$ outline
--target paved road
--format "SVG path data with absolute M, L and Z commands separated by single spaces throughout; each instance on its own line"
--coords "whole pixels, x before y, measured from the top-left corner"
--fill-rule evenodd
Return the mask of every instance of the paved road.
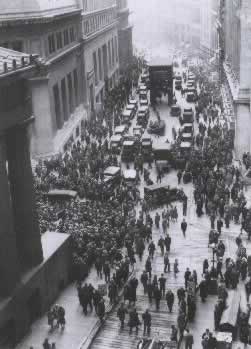
M 193 198 L 193 188 L 191 184 L 181 185 L 188 197 L 188 211 L 187 216 L 188 228 L 186 238 L 183 237 L 180 228 L 180 223 L 182 219 L 182 209 L 181 204 L 177 203 L 179 214 L 179 218 L 177 223 L 171 223 L 169 233 L 172 238 L 172 243 L 170 255 L 170 260 L 173 265 L 175 258 L 178 258 L 180 271 L 176 279 L 172 271 L 166 275 L 167 279 L 167 288 L 171 288 L 176 293 L 177 288 L 184 285 L 184 271 L 188 267 L 192 270 L 197 270 L 198 276 L 198 281 L 200 281 L 202 272 L 202 263 L 206 257 L 210 262 L 212 258 L 212 252 L 208 245 L 208 234 L 210 226 L 208 217 L 204 216 L 200 218 L 196 216 Z M 108 318 L 92 344 L 92 348 L 99 349 L 123 348 L 127 349 L 135 348 L 138 339 L 142 337 L 143 332 L 140 328 L 138 335 L 134 333 L 130 336 L 128 327 L 121 331 L 119 322 L 116 316 L 117 307 Z M 152 315 L 152 335 L 158 333 L 165 338 L 169 336 L 171 323 L 176 325 L 177 314 L 178 308 L 176 303 L 172 314 L 167 313 L 165 302 L 161 301 L 161 307 L 159 312 L 155 312 L 155 307 L 149 305 L 148 300 L 143 294 L 141 286 L 138 290 L 138 300 L 136 306 L 139 315 L 148 307 Z M 197 299 L 197 310 L 194 322 L 188 325 L 194 336 L 195 344 L 195 348 L 201 348 L 201 336 L 206 328 L 214 329 L 213 313 L 214 305 L 216 301 L 216 297 L 210 295 L 206 303 L 202 303 L 198 296 Z M 179 128 L 179 123 L 178 118 L 170 117 L 170 110 L 165 100 L 158 107 L 161 118 L 165 120 L 166 124 L 166 130 L 164 136 L 160 137 L 152 136 L 154 143 L 164 142 L 167 140 L 172 141 L 172 127 Z M 232 223 L 229 230 L 223 228 L 222 239 L 226 246 L 226 256 L 233 256 L 236 250 L 235 243 L 235 237 L 239 234 L 240 226 Z M 153 273 L 159 276 L 163 271 L 163 259 L 158 251 L 154 259 L 153 268 Z M 172 187 L 177 187 L 177 181 L 176 171 L 172 171 L 164 178 L 163 182 L 168 184 Z M 180 105 L 184 108 L 191 105 L 186 102 L 181 96 L 180 92 L 176 92 L 176 97 Z M 136 275 L 138 280 L 144 268 L 144 263 L 137 262 L 137 266 Z M 154 229 L 153 234 L 153 239 L 157 242 L 161 233 Z M 155 182 L 156 176 L 156 172 L 154 167 L 151 173 L 151 177 Z M 150 120 L 156 120 L 155 113 L 151 110 Z M 250 251 L 251 249 L 246 240 L 243 242 Z M 143 184 L 141 183 L 140 189 L 143 196 Z M 150 213 L 154 218 L 156 210 Z M 199 128 L 195 125 L 195 131 Z M 160 214 L 162 210 L 158 210 Z

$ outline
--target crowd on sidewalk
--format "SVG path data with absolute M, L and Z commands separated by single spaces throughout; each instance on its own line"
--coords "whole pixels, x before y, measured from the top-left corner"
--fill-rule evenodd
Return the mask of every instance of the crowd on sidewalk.
M 194 138 L 191 153 L 185 169 L 178 172 L 178 185 L 183 180 L 185 175 L 190 173 L 194 188 L 194 199 L 198 218 L 205 214 L 209 217 L 209 245 L 213 247 L 216 257 L 216 266 L 205 260 L 203 264 L 203 279 L 199 282 L 196 269 L 191 272 L 188 265 L 184 277 L 184 287 L 179 288 L 176 294 L 169 288 L 166 273 L 172 272 L 179 273 L 179 260 L 175 259 L 172 267 L 169 258 L 171 246 L 171 238 L 167 232 L 170 223 L 178 218 L 177 208 L 170 206 L 159 216 L 152 217 L 151 211 L 152 207 L 144 200 L 140 200 L 138 187 L 132 188 L 123 183 L 112 193 L 103 181 L 104 169 L 111 165 L 118 165 L 118 158 L 109 152 L 107 138 L 111 133 L 111 121 L 104 116 L 93 123 L 86 122 L 83 128 L 81 142 L 72 145 L 65 154 L 49 161 L 37 165 L 35 178 L 41 229 L 62 232 L 70 232 L 72 237 L 73 261 L 73 277 L 77 282 L 78 297 L 85 315 L 94 308 L 101 321 L 105 314 L 105 305 L 102 293 L 92 285 L 83 282 L 94 265 L 98 276 L 108 284 L 108 294 L 111 304 L 118 302 L 118 290 L 124 289 L 124 301 L 119 307 L 117 314 L 123 330 L 127 314 L 130 334 L 135 327 L 137 333 L 142 319 L 143 325 L 143 335 L 150 335 L 152 318 L 149 309 L 145 309 L 141 320 L 136 308 L 138 283 L 141 282 L 151 304 L 153 299 L 158 312 L 161 298 L 165 300 L 170 314 L 176 297 L 178 301 L 178 309 L 177 326 L 172 325 L 170 340 L 177 342 L 179 337 L 184 337 L 186 348 L 190 349 L 193 345 L 193 337 L 188 325 L 196 315 L 196 302 L 195 291 L 199 291 L 202 302 L 205 302 L 210 291 L 211 280 L 218 279 L 224 281 L 215 312 L 215 330 L 219 329 L 221 315 L 225 311 L 228 289 L 236 289 L 240 275 L 243 281 L 247 278 L 247 258 L 241 235 L 236 238 L 237 252 L 237 259 L 224 257 L 225 248 L 221 235 L 224 221 L 227 230 L 234 223 L 241 223 L 241 227 L 251 236 L 251 212 L 247 207 L 240 170 L 233 165 L 233 136 L 225 122 L 221 120 L 214 99 L 211 95 L 212 90 L 201 70 L 194 70 L 200 85 L 196 107 L 196 116 L 199 132 Z M 80 200 L 73 200 L 63 204 L 49 202 L 42 193 L 54 188 L 76 190 Z M 125 85 L 112 93 L 107 105 L 107 110 L 115 112 L 115 123 L 120 123 L 118 115 L 129 95 Z M 145 269 L 139 280 L 134 276 L 127 282 L 130 270 L 136 262 L 136 254 L 141 260 L 144 253 L 148 254 L 145 263 Z M 54 329 L 54 319 L 58 320 L 56 326 L 64 327 L 66 322 L 64 312 L 52 308 L 48 314 L 48 324 Z M 159 275 L 152 275 L 152 260 L 158 247 L 163 257 L 163 273 Z M 208 328 L 202 336 L 202 349 L 216 349 L 216 339 Z M 187 226 L 186 218 L 187 198 L 183 202 L 183 212 L 184 218 L 181 223 L 181 230 L 185 239 Z M 152 238 L 153 225 L 163 233 L 156 246 Z M 173 148 L 178 149 L 181 142 L 181 135 L 176 135 Z M 51 345 L 45 340 L 43 349 L 54 349 L 56 344 Z M 188 291 L 189 282 L 195 286 L 194 294 Z M 245 166 L 249 166 L 249 154 L 244 154 Z M 135 202 L 140 208 L 138 217 L 136 217 Z M 56 213 L 63 209 L 63 215 L 59 220 Z M 115 99 L 115 105 L 109 105 Z M 248 279 L 247 288 L 251 281 Z

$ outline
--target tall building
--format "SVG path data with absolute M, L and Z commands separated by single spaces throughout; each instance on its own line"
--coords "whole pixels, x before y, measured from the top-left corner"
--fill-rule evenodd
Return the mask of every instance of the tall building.
M 82 14 L 82 25 L 83 55 L 83 61 L 85 65 L 85 77 L 84 75 L 86 99 L 88 104 L 88 108 L 92 113 L 99 110 L 102 106 L 106 90 L 114 87 L 118 81 L 119 75 L 118 30 L 117 9 L 115 0 L 81 0 Z
M 218 37 L 217 26 L 216 22 L 218 18 L 219 0 L 201 0 L 200 13 L 200 19 L 201 17 L 200 25 L 201 23 L 200 30 L 200 46 L 201 52 L 205 54 L 205 56 L 211 57 L 215 54 L 218 47 Z
M 129 12 L 126 1 L 112 0 L 55 0 L 49 1 L 41 0 L 18 0 L 0 3 L 0 20 L 1 24 L 0 41 L 0 46 L 29 54 L 37 54 L 43 62 L 43 74 L 28 81 L 32 92 L 32 102 L 35 119 L 31 127 L 31 149 L 33 157 L 48 157 L 62 152 L 70 141 L 79 137 L 83 120 L 89 117 L 93 117 L 102 107 L 105 91 L 115 86 L 119 78 L 119 65 L 127 63 L 132 54 L 132 47 L 131 28 L 128 24 Z
M 58 2 L 54 0 L 49 2 L 42 0 L 28 1 L 16 0 L 18 1 L 1 2 L 0 9 L 1 32 L 0 37 L 0 46 L 32 54 L 38 54 L 45 63 L 44 74 L 38 78 L 33 78 L 29 81 L 32 92 L 32 102 L 35 121 L 32 125 L 32 138 L 31 147 L 33 156 L 49 156 L 62 151 L 70 138 L 80 133 L 81 122 L 87 115 L 84 107 L 83 80 L 83 67 L 81 55 L 81 39 L 82 35 L 81 24 L 81 11 L 76 0 L 62 0 L 58 8 Z
M 200 46 L 200 0 L 193 0 L 189 1 L 181 0 L 171 0 L 169 6 L 171 10 L 166 13 L 167 33 L 167 38 L 170 42 L 176 46 L 182 46 L 190 47 L 191 52 L 199 48 Z
M 119 59 L 120 67 L 123 71 L 123 67 L 126 67 L 133 55 L 132 34 L 132 27 L 129 23 L 129 10 L 127 0 L 116 0 L 117 6 L 118 21 L 119 53 Z
M 251 123 L 250 102 L 251 80 L 251 4 L 249 0 L 221 0 L 220 13 L 219 38 L 221 49 L 221 57 L 223 77 L 228 90 L 228 94 L 229 102 L 232 106 L 235 122 L 235 148 L 237 158 L 241 159 L 243 152 L 250 152 L 251 142 Z

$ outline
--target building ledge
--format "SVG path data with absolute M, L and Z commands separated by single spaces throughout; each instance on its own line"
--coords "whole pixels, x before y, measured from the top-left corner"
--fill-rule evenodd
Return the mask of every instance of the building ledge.
M 118 20 L 115 20 L 115 21 L 108 25 L 104 27 L 103 27 L 97 31 L 93 32 L 92 34 L 86 35 L 83 36 L 83 40 L 86 44 L 87 43 L 92 40 L 103 34 L 108 31 L 113 29 L 118 23 Z
M 87 19 L 88 17 L 92 17 L 97 15 L 102 14 L 109 11 L 113 9 L 116 9 L 116 5 L 112 5 L 114 6 L 103 8 L 104 9 L 100 9 L 92 11 L 87 11 L 89 12 L 82 11 L 82 15 L 83 19 Z

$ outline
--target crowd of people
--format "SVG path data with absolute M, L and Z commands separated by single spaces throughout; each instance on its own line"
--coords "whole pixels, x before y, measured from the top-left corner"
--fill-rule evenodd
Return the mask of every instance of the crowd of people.
M 158 312 L 160 308 L 160 301 L 164 299 L 168 310 L 171 314 L 176 297 L 178 305 L 177 326 L 172 324 L 170 340 L 178 343 L 179 337 L 184 337 L 186 348 L 190 349 L 193 345 L 193 337 L 187 325 L 196 317 L 196 292 L 199 292 L 202 302 L 205 302 L 210 291 L 212 279 L 218 279 L 224 284 L 219 287 L 217 303 L 215 307 L 215 330 L 219 329 L 221 317 L 226 308 L 228 289 L 235 289 L 240 279 L 246 280 L 248 273 L 247 255 L 242 243 L 242 234 L 236 238 L 237 259 L 225 258 L 225 246 L 221 238 L 223 225 L 227 229 L 233 224 L 240 224 L 251 238 L 251 212 L 247 206 L 240 169 L 233 165 L 233 153 L 234 141 L 232 132 L 227 126 L 227 122 L 220 117 L 221 101 L 217 101 L 214 95 L 218 90 L 210 85 L 200 68 L 194 72 L 199 83 L 199 89 L 196 106 L 196 117 L 199 133 L 193 138 L 191 154 L 186 161 L 185 169 L 177 172 L 178 184 L 187 183 L 188 172 L 194 187 L 194 199 L 197 216 L 207 215 L 209 219 L 209 243 L 217 260 L 211 265 L 206 258 L 203 263 L 203 277 L 199 283 L 196 270 L 191 271 L 187 268 L 184 275 L 184 287 L 180 287 L 176 293 L 168 286 L 166 274 L 172 271 L 176 276 L 179 272 L 179 260 L 175 259 L 172 266 L 169 257 L 172 239 L 168 232 L 171 223 L 177 221 L 178 215 L 177 207 L 171 205 L 163 211 L 162 216 L 157 213 L 153 219 L 150 211 L 156 207 L 144 199 L 140 200 L 140 209 L 137 217 L 135 211 L 135 200 L 138 195 L 138 188 L 129 188 L 123 183 L 113 192 L 103 182 L 104 168 L 119 165 L 117 156 L 110 153 L 107 139 L 112 133 L 113 122 L 110 118 L 111 113 L 115 117 L 114 121 L 115 125 L 120 123 L 119 115 L 129 97 L 129 82 L 121 82 L 117 89 L 108 94 L 106 102 L 106 112 L 95 123 L 87 122 L 83 125 L 81 140 L 71 146 L 64 155 L 39 164 L 36 168 L 35 179 L 40 222 L 42 232 L 49 230 L 71 233 L 73 256 L 73 277 L 77 282 L 77 286 L 79 301 L 85 315 L 94 309 L 101 321 L 105 314 L 105 304 L 104 295 L 91 284 L 82 284 L 94 265 L 99 279 L 104 279 L 108 286 L 108 296 L 112 304 L 118 301 L 119 290 L 123 289 L 124 302 L 119 305 L 117 315 L 123 330 L 127 315 L 130 334 L 135 327 L 137 333 L 143 321 L 143 335 L 151 336 L 152 316 L 148 307 L 140 317 L 137 311 L 137 291 L 140 281 L 151 306 L 153 301 Z M 54 188 L 76 190 L 80 199 L 61 203 L 53 203 L 43 194 Z M 216 349 L 217 341 L 208 328 L 202 336 L 202 349 Z M 152 273 L 152 265 L 155 252 L 158 247 L 163 258 L 163 273 L 157 275 Z M 145 253 L 147 256 L 144 270 L 139 279 L 134 275 L 129 279 L 130 272 L 136 262 L 136 255 L 141 262 Z M 48 323 L 53 329 L 55 318 L 58 326 L 64 327 L 66 319 L 52 309 L 48 314 Z M 187 198 L 183 191 L 182 200 L 184 218 L 181 223 L 181 228 L 184 238 L 186 238 L 187 223 L 185 218 L 187 211 Z M 158 230 L 162 229 L 163 236 L 160 236 L 156 247 L 152 234 L 153 225 Z M 175 134 L 174 149 L 178 149 L 181 141 L 181 134 Z M 249 154 L 244 154 L 243 162 L 248 169 L 251 163 Z M 247 280 L 246 288 L 251 291 L 251 281 Z M 242 329 L 247 327 L 243 316 Z M 63 213 L 58 220 L 58 211 Z M 246 337 L 244 329 L 242 339 Z M 136 73 L 134 82 L 139 77 Z

